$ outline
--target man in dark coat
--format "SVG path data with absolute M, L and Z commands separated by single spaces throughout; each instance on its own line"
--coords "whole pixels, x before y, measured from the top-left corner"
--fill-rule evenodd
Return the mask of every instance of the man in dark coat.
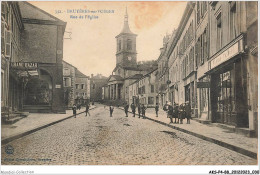
M 142 116 L 144 120 L 145 117 L 145 110 L 147 109 L 143 103 L 142 107 L 141 111 L 142 109 Z
M 173 123 L 176 123 L 176 120 L 177 118 L 178 120 L 177 124 L 178 122 L 179 124 L 179 105 L 176 103 L 174 103 L 174 110 L 173 117 L 175 118 L 175 122 Z
M 109 108 L 110 112 L 110 117 L 112 117 L 113 112 L 114 108 L 111 104 Z
M 191 114 L 191 106 L 188 100 L 185 105 L 185 115 L 187 119 L 187 124 L 190 124 Z
M 126 116 L 127 118 L 128 116 L 128 112 L 129 106 L 126 102 L 126 106 L 125 104 L 124 108 Z
M 139 103 L 138 108 L 138 113 L 140 119 L 141 113 L 141 105 Z
M 168 111 L 168 116 L 170 119 L 170 123 L 173 123 L 173 118 L 172 120 L 173 114 L 173 107 L 169 101 L 168 109 L 167 113 Z
M 132 103 L 131 106 L 132 111 L 133 115 L 134 118 L 135 116 L 136 107 L 134 103 Z
M 157 102 L 155 107 L 156 117 L 158 117 L 159 106 Z
M 86 105 L 86 112 L 85 110 L 86 114 L 85 116 L 87 116 L 88 113 L 90 117 L 90 115 L 89 111 L 90 105 L 88 102 Z
M 164 106 L 163 105 L 163 109 L 167 114 L 167 119 L 169 117 L 168 114 L 168 102 L 167 100 Z
M 74 117 L 76 118 L 76 114 L 77 116 L 76 112 L 77 108 L 75 104 L 74 104 L 72 108 Z

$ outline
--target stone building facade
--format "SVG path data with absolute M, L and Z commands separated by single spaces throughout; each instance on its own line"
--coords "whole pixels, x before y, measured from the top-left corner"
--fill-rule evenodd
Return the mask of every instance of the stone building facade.
M 256 135 L 258 127 L 257 122 L 257 117 L 258 112 L 257 108 L 258 102 L 254 94 L 258 93 L 257 89 L 258 85 L 257 74 L 258 55 L 257 50 L 257 2 L 233 1 L 219 1 L 205 2 L 202 1 L 198 2 L 188 2 L 182 18 L 174 37 L 170 42 L 170 49 L 168 53 L 164 54 L 167 65 L 163 75 L 169 74 L 166 86 L 165 93 L 173 91 L 173 95 L 168 95 L 166 100 L 181 104 L 189 100 L 192 106 L 192 116 L 203 122 L 213 122 L 230 127 L 234 127 L 237 132 L 241 131 L 251 136 Z M 158 71 L 160 76 L 161 67 L 159 63 Z M 158 62 L 162 59 L 160 56 Z M 161 90 L 159 86 L 159 95 Z M 169 68 L 167 73 L 167 66 Z
M 100 74 L 95 75 L 94 77 L 93 73 L 90 78 L 90 101 L 95 102 L 102 101 L 102 88 L 105 84 L 106 86 L 107 81 L 107 77 L 104 76 Z
M 2 59 L 8 68 L 3 65 L 2 71 L 3 83 L 2 87 L 4 87 L 2 93 L 5 93 L 2 99 L 2 108 L 10 113 L 11 112 L 25 111 L 34 112 L 47 112 L 64 113 L 65 111 L 64 104 L 62 74 L 63 44 L 63 39 L 66 23 L 36 7 L 26 2 L 2 2 L 1 4 L 4 10 L 1 15 L 2 21 L 2 30 L 3 28 L 2 38 L 6 38 L 2 42 L 5 46 L 2 52 Z

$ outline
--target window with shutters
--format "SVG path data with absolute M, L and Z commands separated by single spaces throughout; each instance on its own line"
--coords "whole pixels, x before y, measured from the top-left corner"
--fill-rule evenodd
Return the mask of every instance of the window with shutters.
M 222 25 L 221 14 L 220 12 L 216 19 L 217 21 L 217 27 L 216 25 L 217 29 L 217 51 L 221 49 L 222 47 L 222 39 L 223 41 L 222 36 Z
M 200 2 L 198 0 L 197 5 L 197 15 L 196 13 L 197 17 L 197 23 L 201 22 L 200 21 Z
M 64 87 L 70 87 L 71 85 L 71 78 L 67 77 L 64 77 Z
M 204 52 L 203 50 L 204 53 L 203 56 L 204 54 L 203 63 L 206 59 L 207 61 L 208 55 L 208 50 L 207 52 L 208 47 L 207 38 L 207 28 L 206 26 L 204 33 L 203 34 L 204 36 L 203 41 L 204 39 L 203 44 L 203 48 Z
M 236 38 L 238 32 L 237 31 L 237 17 L 236 6 L 236 2 L 232 1 L 231 3 L 230 1 L 230 40 L 234 40 L 232 39 Z
M 186 72 L 185 77 L 189 75 L 190 71 L 189 73 L 189 59 L 187 55 L 185 58 Z
M 151 93 L 154 93 L 154 85 L 151 85 Z

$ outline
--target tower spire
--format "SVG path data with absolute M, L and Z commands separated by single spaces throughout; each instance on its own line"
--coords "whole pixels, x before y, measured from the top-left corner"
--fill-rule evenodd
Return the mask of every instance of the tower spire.
M 124 19 L 124 25 L 123 29 L 121 33 L 132 33 L 130 30 L 128 22 L 128 18 L 127 5 L 126 7 Z
M 128 15 L 127 11 L 127 7 L 126 5 L 126 10 L 125 15 L 124 22 L 128 22 Z

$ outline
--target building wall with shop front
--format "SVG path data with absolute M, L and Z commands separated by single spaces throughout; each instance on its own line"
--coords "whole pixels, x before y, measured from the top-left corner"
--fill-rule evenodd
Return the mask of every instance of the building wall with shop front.
M 63 81 L 63 67 L 62 63 L 63 55 L 63 40 L 64 30 L 65 26 L 51 25 L 44 25 L 39 22 L 35 24 L 24 23 L 25 29 L 22 33 L 22 38 L 21 40 L 24 52 L 23 57 L 23 62 L 35 62 L 39 63 L 39 69 L 45 70 L 51 78 L 52 82 L 51 86 L 52 88 L 51 92 L 52 98 L 48 104 L 51 106 L 51 111 L 61 113 L 65 112 L 64 94 Z
M 211 90 L 210 97 L 211 101 L 212 121 L 233 125 L 237 127 L 243 127 L 255 132 L 257 127 L 257 122 L 256 115 L 257 111 L 255 107 L 258 103 L 250 93 L 257 94 L 255 81 L 257 82 L 254 75 L 257 75 L 257 55 L 251 55 L 249 49 L 251 40 L 253 44 L 257 39 L 257 27 L 253 25 L 256 20 L 257 22 L 257 2 L 250 4 L 247 2 L 240 1 L 224 2 L 220 2 L 210 2 L 210 9 L 209 19 L 210 23 L 210 51 L 209 70 L 211 78 Z M 230 103 L 225 99 L 231 99 Z M 249 20 L 252 19 L 251 24 L 249 24 Z M 224 92 L 225 88 L 227 92 Z

